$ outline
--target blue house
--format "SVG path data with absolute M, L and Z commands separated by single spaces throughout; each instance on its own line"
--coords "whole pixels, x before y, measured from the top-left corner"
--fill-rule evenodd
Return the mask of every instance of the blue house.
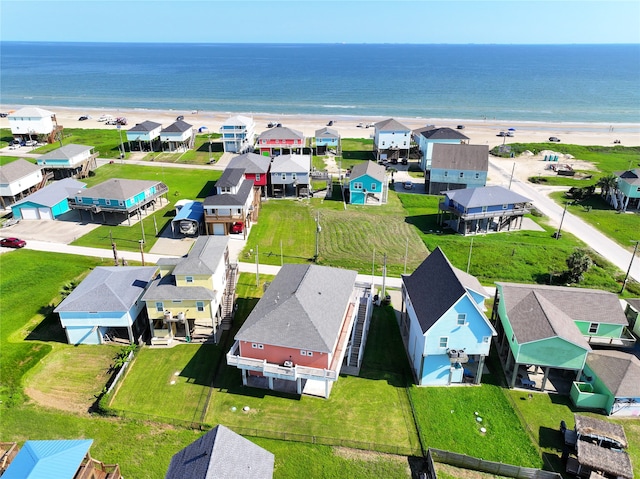
M 441 386 L 467 382 L 477 384 L 481 382 L 485 358 L 489 353 L 492 337 L 497 334 L 484 312 L 484 300 L 489 297 L 476 278 L 452 266 L 440 248 L 436 248 L 413 273 L 402 277 L 402 306 L 400 318 L 400 328 L 412 369 L 418 385 Z
M 162 125 L 152 121 L 144 121 L 144 122 L 137 124 L 126 132 L 127 140 L 129 144 L 129 151 L 157 151 L 159 146 L 159 140 L 161 135 Z
M 332 147 L 336 149 L 335 153 L 339 155 L 340 147 L 340 135 L 337 130 L 327 127 L 323 128 L 315 131 L 315 136 L 316 154 L 320 155 L 325 154 L 327 149 Z
M 469 234 L 508 231 L 521 228 L 524 215 L 530 212 L 530 199 L 516 193 L 502 186 L 489 186 L 491 187 L 471 188 L 461 189 L 444 192 L 445 196 L 444 201 L 440 202 L 439 207 L 438 220 L 439 224 L 445 223 L 457 232 L 464 235 Z
M 142 334 L 147 326 L 146 321 L 137 319 L 146 305 L 141 299 L 156 274 L 157 266 L 131 267 L 113 267 L 96 267 L 54 310 L 59 316 L 69 344 L 102 344 L 114 335 L 128 339 L 133 344 Z
M 97 168 L 96 158 L 98 157 L 98 153 L 93 152 L 93 147 L 75 144 L 68 144 L 44 154 L 37 159 L 37 164 L 42 167 L 45 171 L 52 173 L 54 178 L 57 179 L 75 176 L 83 178 L 89 175 L 89 172 Z
M 488 170 L 488 163 L 489 149 L 487 145 L 449 144 L 437 143 L 433 145 L 433 152 L 430 170 L 425 171 L 426 190 L 432 195 L 436 195 L 445 190 L 482 187 L 486 185 Z
M 430 170 L 434 144 L 438 143 L 449 144 L 468 144 L 469 138 L 457 130 L 446 127 L 438 128 L 430 125 L 422 128 L 417 129 L 412 132 L 413 141 L 418 144 L 418 148 L 421 153 L 420 167 L 422 171 Z
M 386 202 L 387 192 L 386 171 L 384 167 L 372 161 L 368 161 L 354 165 L 351 171 L 348 182 L 348 203 L 362 205 L 366 204 L 375 204 L 380 205 Z
M 68 197 L 75 194 L 80 190 L 87 186 L 83 183 L 72 178 L 65 178 L 65 179 L 54 182 L 19 201 L 11 206 L 14 219 L 33 219 L 37 220 L 44 219 L 49 220 L 58 218 L 61 215 L 69 211 Z
M 161 201 L 161 197 L 167 194 L 168 188 L 164 183 L 155 181 L 122 179 L 114 178 L 87 189 L 81 190 L 69 197 L 69 205 L 71 209 L 90 212 L 92 221 L 94 214 L 102 213 L 104 223 L 106 220 L 105 213 L 116 213 L 125 214 L 130 225 L 130 215 L 136 214 L 141 217 L 141 213 L 150 207 L 155 208 L 156 203 Z

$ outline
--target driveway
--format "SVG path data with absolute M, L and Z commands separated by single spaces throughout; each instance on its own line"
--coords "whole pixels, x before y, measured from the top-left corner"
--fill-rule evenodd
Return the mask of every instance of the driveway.
M 0 236 L 5 237 L 11 236 L 26 240 L 36 240 L 56 243 L 69 244 L 87 233 L 100 226 L 100 224 L 92 223 L 83 223 L 79 222 L 77 211 L 69 211 L 56 220 L 20 220 L 18 223 L 8 227 L 3 227 L 0 231 Z

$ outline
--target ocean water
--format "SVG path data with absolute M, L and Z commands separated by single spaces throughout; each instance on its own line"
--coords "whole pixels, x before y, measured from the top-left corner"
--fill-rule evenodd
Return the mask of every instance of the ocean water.
M 640 45 L 470 45 L 232 44 L 130 44 L 1 42 L 0 47 L 0 103 L 7 105 L 47 105 L 77 107 L 134 108 L 294 114 L 364 115 L 439 118 L 598 122 L 613 123 L 640 122 Z

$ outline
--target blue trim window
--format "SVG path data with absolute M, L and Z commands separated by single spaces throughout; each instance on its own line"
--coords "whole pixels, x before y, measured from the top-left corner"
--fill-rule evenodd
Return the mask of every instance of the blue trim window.
M 448 346 L 448 337 L 440 337 L 439 342 L 439 347 L 442 348 L 447 348 Z
M 205 308 L 204 303 L 203 301 L 196 301 L 196 307 L 198 312 L 204 312 Z
M 155 304 L 157 312 L 163 312 L 164 310 L 163 302 L 156 302 Z
M 188 283 L 193 283 L 194 281 L 194 280 L 193 276 L 185 276 L 185 282 Z
M 459 313 L 457 316 L 457 324 L 460 325 L 465 325 L 466 323 L 466 313 Z

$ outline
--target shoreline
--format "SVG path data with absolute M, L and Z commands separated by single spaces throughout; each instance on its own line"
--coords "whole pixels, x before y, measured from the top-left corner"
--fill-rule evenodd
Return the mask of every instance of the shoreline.
M 374 128 L 360 128 L 358 124 L 374 123 L 389 118 L 385 116 L 341 114 L 305 114 L 301 113 L 279 114 L 248 112 L 207 111 L 203 110 L 187 111 L 173 109 L 161 110 L 142 108 L 93 108 L 42 105 L 38 107 L 54 112 L 59 124 L 67 128 L 102 129 L 116 128 L 96 121 L 100 115 L 125 116 L 128 120 L 127 130 L 141 121 L 150 120 L 160 123 L 165 127 L 173 123 L 178 115 L 184 115 L 184 120 L 195 128 L 206 126 L 209 133 L 218 133 L 221 125 L 227 118 L 237 115 L 252 117 L 256 123 L 256 135 L 267 130 L 267 123 L 274 121 L 303 132 L 307 138 L 314 136 L 315 130 L 325 127 L 330 120 L 334 121 L 332 128 L 338 131 L 342 138 L 370 138 L 374 132 Z M 485 144 L 491 147 L 507 142 L 547 142 L 550 136 L 560 137 L 562 143 L 585 145 L 613 146 L 616 139 L 624 146 L 640 146 L 640 123 L 564 122 L 529 121 L 523 120 L 514 121 L 495 119 L 464 119 L 393 116 L 397 120 L 413 130 L 428 125 L 455 128 L 459 125 L 466 126 L 461 132 L 468 136 L 470 144 Z M 0 110 L 6 112 L 33 105 L 18 105 L 0 104 Z M 510 128 L 515 128 L 515 136 L 505 138 L 496 135 L 501 131 L 505 131 Z M 8 118 L 0 118 L 0 128 L 8 128 Z M 81 115 L 91 115 L 91 120 L 77 121 Z

